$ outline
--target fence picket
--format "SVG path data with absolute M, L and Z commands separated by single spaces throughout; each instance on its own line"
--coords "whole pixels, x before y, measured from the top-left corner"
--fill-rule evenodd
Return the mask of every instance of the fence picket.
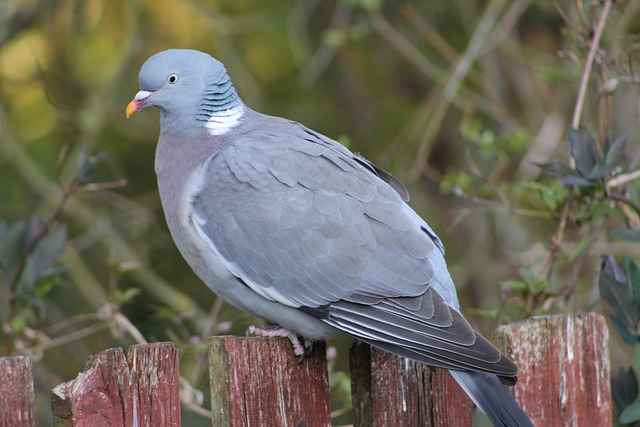
M 32 371 L 32 359 L 28 356 L 14 356 L 1 358 L 0 359 L 0 427 L 29 427 L 35 425 L 34 393 Z
M 499 327 L 498 338 L 507 354 L 514 359 L 519 368 L 519 381 L 514 389 L 516 398 L 536 426 L 559 425 L 592 426 L 606 427 L 612 425 L 612 401 L 611 397 L 608 331 L 604 317 L 595 313 L 584 313 L 573 315 L 559 315 L 534 317 L 527 320 Z
M 178 353 L 173 343 L 154 343 L 133 346 L 128 350 L 129 361 L 121 348 L 108 349 L 90 358 L 85 369 L 75 379 L 54 388 L 52 398 L 53 426 L 80 427 L 88 427 L 104 425 L 125 427 L 135 425 L 142 427 L 163 426 L 180 427 L 179 372 Z
M 519 366 L 519 380 L 515 390 L 516 398 L 536 425 L 612 425 L 612 405 L 607 324 L 603 316 L 593 313 L 537 317 L 498 328 L 498 341 Z M 316 345 L 312 355 L 299 365 L 288 340 L 224 336 L 209 338 L 209 359 L 213 425 L 223 427 L 279 425 L 302 426 L 331 426 L 329 386 L 324 344 Z M 55 388 L 52 399 L 53 426 L 180 426 L 178 351 L 172 343 L 156 343 L 130 347 L 127 358 L 121 348 L 109 349 L 91 357 L 85 369 L 74 379 Z M 410 425 L 435 427 L 450 425 L 465 427 L 472 425 L 472 403 L 445 370 L 427 366 L 357 343 L 350 351 L 354 421 L 356 426 Z M 34 393 L 31 358 L 27 356 L 0 357 L 0 427 L 31 427 L 35 425 Z
M 446 370 L 429 366 L 373 348 L 363 343 L 356 343 L 350 349 L 350 363 L 352 386 L 352 397 L 355 427 L 364 426 L 380 427 L 392 425 L 435 427 L 453 426 L 468 427 L 472 426 L 472 402 Z
M 209 338 L 209 359 L 213 425 L 221 427 L 304 426 L 331 426 L 329 388 L 324 343 L 315 345 L 312 354 L 300 364 L 294 355 L 289 340 L 282 338 L 264 338 L 223 336 Z

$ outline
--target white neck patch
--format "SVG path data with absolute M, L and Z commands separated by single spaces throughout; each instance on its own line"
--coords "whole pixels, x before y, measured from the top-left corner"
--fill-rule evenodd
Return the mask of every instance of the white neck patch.
M 238 105 L 226 110 L 213 113 L 205 125 L 210 135 L 218 136 L 226 134 L 232 129 L 239 124 L 241 119 L 245 112 L 245 105 Z

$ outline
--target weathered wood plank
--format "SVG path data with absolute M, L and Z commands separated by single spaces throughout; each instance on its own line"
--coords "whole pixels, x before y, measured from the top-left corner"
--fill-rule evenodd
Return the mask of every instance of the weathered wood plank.
M 515 388 L 515 397 L 532 420 L 534 424 L 539 426 L 554 425 L 589 425 L 606 427 L 612 425 L 612 406 L 610 384 L 610 368 L 607 325 L 604 318 L 594 312 L 574 315 L 560 315 L 536 317 L 525 321 L 503 326 L 498 329 L 498 340 L 507 354 L 515 361 L 519 368 L 518 383 Z
M 87 363 L 83 372 L 79 373 L 75 379 L 59 385 L 53 390 L 52 401 L 52 411 L 54 426 L 88 427 L 98 425 L 107 425 L 115 427 L 133 425 L 133 390 L 129 371 L 124 353 L 121 348 L 113 348 L 101 352 L 91 357 Z
M 172 343 L 154 343 L 134 347 L 130 350 L 131 368 L 121 348 L 108 349 L 90 358 L 84 370 L 73 380 L 59 385 L 53 390 L 52 401 L 53 426 L 86 427 L 104 425 L 113 427 L 166 425 L 171 426 L 179 426 L 179 388 L 179 368 L 176 350 Z
M 429 366 L 379 350 L 357 341 L 350 350 L 350 363 L 352 379 L 352 397 L 355 426 L 380 427 L 392 425 L 421 426 L 437 427 L 442 426 L 458 426 L 463 427 L 472 425 L 472 402 L 446 370 Z
M 224 336 L 209 338 L 209 364 L 212 406 L 212 426 L 221 427 L 304 426 L 331 426 L 329 387 L 324 344 L 316 344 L 312 354 L 299 365 L 289 340 L 281 338 L 241 337 Z
M 33 384 L 32 363 L 30 356 L 14 356 L 0 358 L 0 427 L 23 427 L 35 425 L 34 390 Z
M 180 427 L 180 394 L 179 371 L 179 353 L 173 344 L 169 342 L 162 342 L 153 344 L 135 345 L 129 348 L 128 354 L 129 366 L 138 394 L 140 426 L 155 426 Z

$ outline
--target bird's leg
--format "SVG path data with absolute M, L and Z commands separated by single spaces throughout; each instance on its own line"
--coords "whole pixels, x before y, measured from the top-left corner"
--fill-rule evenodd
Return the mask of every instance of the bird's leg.
M 313 347 L 313 342 L 303 338 L 299 335 L 291 331 L 279 326 L 266 326 L 268 325 L 257 327 L 252 325 L 247 330 L 247 334 L 265 337 L 283 337 L 288 338 L 292 345 L 294 350 L 294 354 L 298 357 L 298 363 L 302 363 L 305 357 L 309 356 L 311 354 Z

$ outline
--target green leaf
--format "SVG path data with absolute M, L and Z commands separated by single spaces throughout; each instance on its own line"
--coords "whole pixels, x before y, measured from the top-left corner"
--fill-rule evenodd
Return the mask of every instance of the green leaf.
M 571 154 L 575 161 L 577 171 L 583 176 L 588 176 L 599 162 L 600 158 L 599 151 L 596 140 L 591 135 L 586 128 L 580 126 L 579 130 L 571 129 L 568 136 L 571 149 Z
M 601 180 L 612 175 L 615 169 L 614 167 L 609 167 L 603 164 L 599 164 L 586 178 L 591 181 L 596 181 Z
M 620 419 L 619 419 L 621 423 L 626 424 L 632 423 L 640 420 L 640 402 L 635 402 L 628 406 L 622 411 L 620 415 Z
M 34 265 L 36 277 L 42 275 L 47 269 L 61 258 L 66 247 L 67 241 L 67 228 L 63 225 L 47 232 L 39 242 L 32 255 L 35 265 Z
M 612 231 L 611 234 L 617 238 L 631 242 L 640 243 L 640 230 L 629 229 L 625 228 L 619 228 Z
M 19 285 L 17 291 L 22 293 L 27 292 L 31 292 L 37 280 L 37 276 L 34 259 L 35 258 L 29 257 L 26 261 L 18 281 Z
M 23 330 L 27 325 L 27 322 L 25 317 L 21 315 L 16 315 L 10 320 L 9 325 L 10 330 L 14 332 L 19 332 Z
M 527 268 L 519 268 L 518 272 L 520 276 L 529 287 L 532 288 L 535 286 L 536 282 L 536 273 L 534 273 L 531 269 Z
M 628 326 L 624 324 L 622 320 L 614 315 L 610 315 L 610 319 L 621 338 L 625 343 L 631 346 L 635 345 L 638 341 L 638 337 L 630 331 Z
M 631 290 L 633 301 L 636 305 L 636 307 L 640 306 L 640 270 L 637 266 L 629 256 L 624 256 L 622 259 L 622 264 L 624 267 L 626 272 L 627 280 L 628 285 Z
M 53 290 L 55 281 L 53 276 L 46 279 L 39 278 L 37 284 L 33 290 L 34 297 L 41 300 Z
M 347 33 L 343 30 L 330 30 L 325 31 L 322 35 L 322 39 L 323 43 L 334 48 L 337 48 L 343 45 L 347 40 Z
M 86 153 L 83 148 L 81 152 L 81 167 L 76 181 L 77 185 L 83 185 L 88 183 L 92 180 L 94 172 L 99 165 L 109 156 L 107 152 L 104 151 L 99 153 L 94 157 L 87 160 L 86 157 Z
M 633 348 L 633 365 L 636 375 L 640 374 L 640 343 L 636 343 Z
M 534 290 L 536 294 L 541 294 L 551 287 L 551 283 L 548 279 L 544 278 L 546 279 L 540 280 L 537 284 L 536 282 L 535 288 Z
M 608 168 L 614 169 L 619 167 L 623 167 L 624 163 L 626 162 L 627 150 L 626 144 L 627 140 L 626 136 L 622 136 L 617 138 L 609 145 L 605 154 L 605 159 L 604 163 Z
M 559 178 L 562 178 L 568 176 L 574 176 L 578 177 L 579 175 L 571 168 L 567 165 L 563 163 L 559 162 L 553 162 L 549 163 L 536 163 L 536 165 L 545 171 L 550 173 L 554 175 Z
M 576 219 L 582 222 L 586 222 L 597 218 L 615 216 L 620 214 L 620 212 L 608 204 L 602 203 L 593 202 L 593 203 L 576 212 Z
M 632 369 L 628 366 L 625 370 L 621 367 L 618 371 L 617 375 L 612 375 L 611 384 L 612 397 L 617 406 L 623 408 L 628 406 L 634 402 L 638 396 L 638 387 L 637 378 Z
M 544 203 L 545 207 L 552 212 L 556 212 L 565 202 L 569 192 L 566 186 L 556 179 L 548 179 L 542 182 L 527 182 L 521 183 L 525 189 L 532 190 L 537 197 Z
M 588 179 L 578 176 L 571 175 L 573 176 L 566 176 L 560 178 L 563 183 L 568 186 L 583 187 L 594 187 L 596 183 Z
M 503 285 L 513 291 L 524 291 L 529 289 L 529 287 L 524 281 L 520 280 L 513 279 L 509 279 L 500 283 Z
M 17 221 L 12 223 L 6 222 L 3 223 L 3 232 L 0 241 L 0 267 L 5 273 L 5 277 L 12 277 L 15 270 L 25 253 L 26 249 L 25 241 L 26 225 L 25 221 Z
M 622 330 L 635 331 L 639 319 L 638 308 L 634 301 L 627 277 L 626 268 L 611 256 L 607 257 L 603 257 L 602 266 L 599 278 L 599 288 L 601 296 L 610 306 L 613 312 L 612 319 L 617 319 Z
M 62 265 L 47 269 L 43 274 L 39 275 L 36 279 L 35 287 L 33 290 L 34 295 L 39 298 L 42 298 L 52 290 L 53 286 L 56 282 L 56 278 L 57 278 L 70 269 L 70 267 L 65 265 Z
M 27 223 L 27 227 L 25 231 L 25 241 L 26 247 L 30 247 L 34 242 L 39 234 L 43 226 L 43 222 L 37 215 L 33 215 Z
M 122 304 L 125 304 L 130 302 L 134 300 L 137 295 L 141 294 L 141 290 L 138 288 L 130 288 L 120 292 L 116 292 L 115 297 L 118 302 Z
M 445 174 L 440 184 L 440 189 L 444 194 L 448 194 L 452 193 L 454 189 L 459 188 L 466 192 L 471 188 L 473 184 L 476 180 L 476 177 L 464 172 L 455 171 Z

